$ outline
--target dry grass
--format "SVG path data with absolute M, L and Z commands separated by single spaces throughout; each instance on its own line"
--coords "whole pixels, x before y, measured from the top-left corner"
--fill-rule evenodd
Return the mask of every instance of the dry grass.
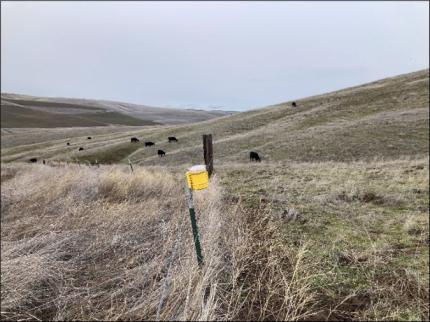
M 313 292 L 315 309 L 318 313 L 312 317 L 316 319 L 357 320 L 427 320 L 429 312 L 429 215 L 429 172 L 428 159 L 407 159 L 400 160 L 347 163 L 329 162 L 320 163 L 230 164 L 217 167 L 222 174 L 221 181 L 229 195 L 242 200 L 244 205 L 261 213 L 262 209 L 271 214 L 276 233 L 268 236 L 272 243 L 280 242 L 285 253 L 298 253 L 306 246 L 301 262 L 310 278 L 308 288 Z
M 112 320 L 160 319 L 165 320 L 262 319 L 272 318 L 294 320 L 312 315 L 312 292 L 307 288 L 309 276 L 301 262 L 305 249 L 289 253 L 271 237 L 274 232 L 269 220 L 259 212 L 245 214 L 245 210 L 239 202 L 232 208 L 223 206 L 223 195 L 215 176 L 209 190 L 196 193 L 195 201 L 206 264 L 201 272 L 197 268 L 182 178 L 162 169 L 152 170 L 136 169 L 132 175 L 127 167 L 115 166 L 103 166 L 99 168 L 34 166 L 21 164 L 2 165 L 1 295 L 2 319 L 85 320 L 93 319 Z M 203 298 L 208 286 L 211 291 L 206 303 Z
M 183 185 L 182 169 L 159 167 L 145 168 L 135 167 L 134 174 L 125 166 L 79 167 L 75 165 L 58 167 L 12 163 L 2 165 L 2 318 L 15 320 L 31 318 L 60 320 L 81 319 L 242 320 L 311 320 L 341 319 L 346 320 L 425 320 L 428 315 L 428 160 L 404 160 L 349 163 L 231 164 L 219 166 L 210 188 L 195 195 L 206 265 L 201 273 L 197 268 Z M 210 294 L 205 304 L 204 293 L 209 286 Z M 220 178 L 226 191 L 220 188 Z

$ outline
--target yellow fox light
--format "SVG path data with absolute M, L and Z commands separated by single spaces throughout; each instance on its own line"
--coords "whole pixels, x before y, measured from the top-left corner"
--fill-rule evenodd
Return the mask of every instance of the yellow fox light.
M 208 188 L 209 180 L 208 173 L 205 165 L 196 165 L 190 168 L 189 168 L 187 172 L 186 173 L 188 188 L 192 190 L 202 190 Z
M 188 196 L 188 205 L 192 227 L 193 234 L 198 264 L 201 269 L 203 265 L 203 258 L 198 229 L 193 200 L 193 190 L 202 190 L 207 188 L 209 183 L 208 173 L 205 165 L 197 165 L 188 169 L 186 173 L 186 177 L 188 186 L 187 192 Z

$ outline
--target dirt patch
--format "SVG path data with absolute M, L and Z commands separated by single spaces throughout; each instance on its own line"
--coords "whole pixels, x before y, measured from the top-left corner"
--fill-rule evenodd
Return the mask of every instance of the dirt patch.
M 344 191 L 343 191 L 337 195 L 337 199 L 347 202 L 362 201 L 360 202 L 369 203 L 373 203 L 379 205 L 384 204 L 384 197 L 373 192 L 367 192 L 356 194 L 349 195 Z
M 418 236 L 424 233 L 425 231 L 425 229 L 421 227 L 415 226 L 410 228 L 407 231 L 407 232 L 409 235 Z
M 348 266 L 354 264 L 365 262 L 368 260 L 367 256 L 358 256 L 354 254 L 345 252 L 341 252 L 337 254 L 336 262 L 337 260 L 338 265 L 343 266 Z
M 13 178 L 14 178 L 17 172 L 17 169 L 13 168 L 6 168 L 6 167 L 2 169 L 1 173 L 1 177 L 0 181 L 3 182 L 4 182 Z
M 377 204 L 383 204 L 384 202 L 384 198 L 372 192 L 367 192 L 360 196 L 359 199 L 360 200 L 367 203 L 371 202 Z

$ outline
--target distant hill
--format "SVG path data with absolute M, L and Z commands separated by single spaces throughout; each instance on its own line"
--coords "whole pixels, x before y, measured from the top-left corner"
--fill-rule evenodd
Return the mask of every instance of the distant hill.
M 67 127 L 86 127 L 116 125 L 125 125 L 132 126 L 166 124 L 179 124 L 202 121 L 221 116 L 232 114 L 232 112 L 195 110 L 189 109 L 185 110 L 179 109 L 151 107 L 147 106 L 118 102 L 99 100 L 60 98 L 39 97 L 17 94 L 1 93 L 1 128 L 40 128 Z

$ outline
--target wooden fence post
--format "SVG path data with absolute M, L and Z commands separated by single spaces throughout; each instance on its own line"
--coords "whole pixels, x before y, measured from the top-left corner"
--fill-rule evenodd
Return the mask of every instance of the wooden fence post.
M 203 135 L 203 141 L 204 157 L 205 163 L 208 173 L 208 174 L 210 178 L 213 172 L 213 152 L 212 139 L 212 135 L 210 134 L 207 134 Z

